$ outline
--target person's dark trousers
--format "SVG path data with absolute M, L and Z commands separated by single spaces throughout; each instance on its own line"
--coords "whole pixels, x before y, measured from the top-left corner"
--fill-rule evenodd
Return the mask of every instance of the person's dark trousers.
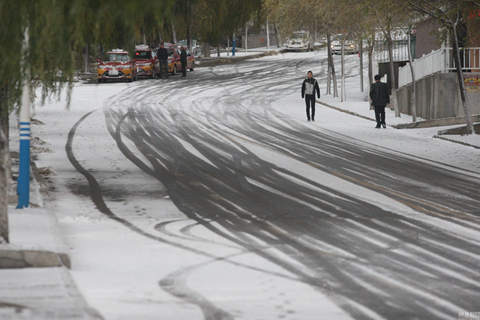
M 375 106 L 375 114 L 377 125 L 377 127 L 380 127 L 381 125 L 385 125 L 385 107 L 387 106 Z
M 160 60 L 159 65 L 160 63 L 160 72 L 161 78 L 168 78 L 168 61 L 166 60 Z
M 182 63 L 182 76 L 185 77 L 186 77 L 187 69 L 187 64 Z
M 307 120 L 311 120 L 314 121 L 315 119 L 315 102 L 316 104 L 315 96 L 313 95 L 305 95 Z

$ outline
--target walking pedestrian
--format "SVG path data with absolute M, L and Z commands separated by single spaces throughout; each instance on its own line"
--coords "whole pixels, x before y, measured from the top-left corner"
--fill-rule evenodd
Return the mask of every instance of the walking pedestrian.
M 157 51 L 157 56 L 159 60 L 160 76 L 163 80 L 163 78 L 168 78 L 168 51 L 165 47 L 163 42 L 162 42 L 159 49 Z
M 308 70 L 307 77 L 303 82 L 302 87 L 302 100 L 304 97 L 306 104 L 306 112 L 308 121 L 315 121 L 315 104 L 316 102 L 315 95 L 316 92 L 319 99 L 320 97 L 320 91 L 319 86 L 317 80 L 313 76 L 313 72 Z
M 389 88 L 386 83 L 381 82 L 381 75 L 375 75 L 375 83 L 371 85 L 370 93 L 370 97 L 375 110 L 375 115 L 377 124 L 375 128 L 382 128 L 380 127 L 386 128 L 385 115 L 385 109 L 386 105 L 390 103 L 390 99 Z
M 186 77 L 187 67 L 187 53 L 185 47 L 182 46 L 181 49 L 180 59 L 182 67 L 182 77 Z

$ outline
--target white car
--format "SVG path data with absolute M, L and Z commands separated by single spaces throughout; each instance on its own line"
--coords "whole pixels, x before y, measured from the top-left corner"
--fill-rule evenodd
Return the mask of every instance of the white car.
M 291 39 L 287 44 L 287 49 L 292 50 L 308 50 L 309 48 L 309 44 L 305 41 L 302 39 Z
M 359 51 L 357 45 L 352 41 L 347 40 L 344 44 L 344 53 L 348 55 L 351 54 L 357 54 Z M 331 44 L 331 50 L 332 54 L 336 55 L 340 55 L 342 52 L 342 45 L 341 41 L 337 40 L 333 40 Z
M 287 42 L 286 46 L 287 50 L 296 51 L 305 51 L 313 49 L 311 43 L 310 39 L 310 35 L 308 31 L 296 31 L 295 33 L 294 31 L 292 38 Z

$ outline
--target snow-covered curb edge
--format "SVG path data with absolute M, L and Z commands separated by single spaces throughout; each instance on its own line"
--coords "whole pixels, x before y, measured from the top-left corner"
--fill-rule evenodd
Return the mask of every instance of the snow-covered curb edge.
M 477 149 L 480 149 L 480 147 L 478 146 L 473 145 L 465 142 L 459 141 L 452 139 L 446 138 L 442 136 L 437 134 L 438 135 L 434 135 L 434 138 L 440 139 L 446 141 L 458 144 L 470 147 Z
M 375 119 L 359 114 L 355 112 L 344 109 L 331 105 L 320 100 L 316 100 L 316 102 L 323 105 L 327 107 L 335 110 L 341 112 L 354 116 L 367 120 L 372 121 L 376 121 Z

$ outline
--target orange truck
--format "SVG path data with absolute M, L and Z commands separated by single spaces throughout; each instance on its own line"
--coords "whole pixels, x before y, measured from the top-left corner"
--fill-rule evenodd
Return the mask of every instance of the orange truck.
M 136 65 L 135 60 L 130 59 L 128 52 L 122 49 L 114 49 L 107 52 L 103 60 L 97 58 L 97 82 L 105 82 L 109 80 L 126 80 L 130 82 L 136 80 L 137 73 L 136 72 Z

